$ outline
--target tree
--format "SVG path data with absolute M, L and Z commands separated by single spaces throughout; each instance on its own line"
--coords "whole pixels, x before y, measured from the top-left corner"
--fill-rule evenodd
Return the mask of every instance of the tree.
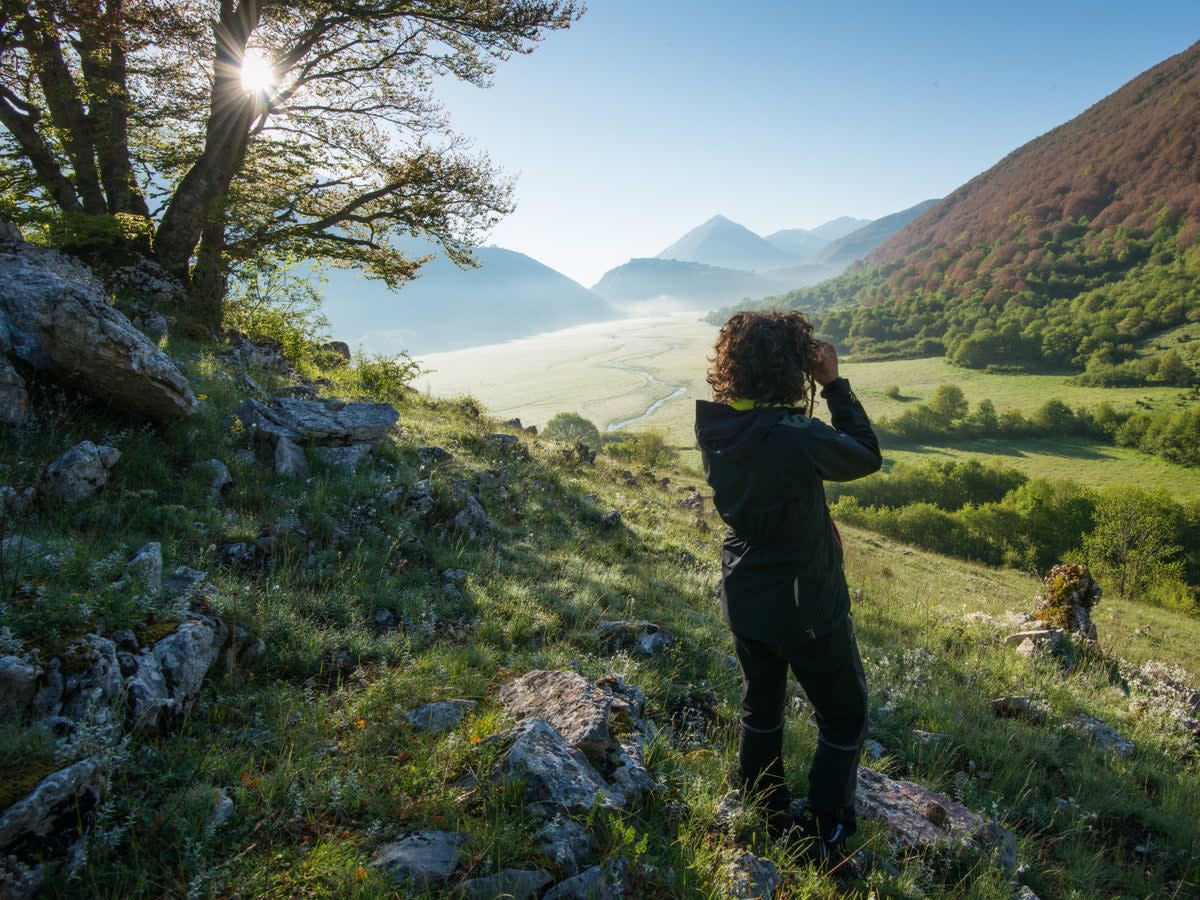
M 542 432 L 543 435 L 549 438 L 570 443 L 582 443 L 593 449 L 598 448 L 601 442 L 599 431 L 591 421 L 578 414 L 570 412 L 561 412 L 554 415 L 547 423 Z
M 456 262 L 469 263 L 469 249 L 510 207 L 511 185 L 449 129 L 432 91 L 436 78 L 453 77 L 486 87 L 498 61 L 529 51 L 548 31 L 569 27 L 583 12 L 576 0 L 304 0 L 0 0 L 0 176 L 5 212 L 27 224 L 71 217 L 116 217 L 143 221 L 158 261 L 189 282 L 199 314 L 215 322 L 231 267 L 251 265 L 266 254 L 291 254 L 359 266 L 395 287 L 409 279 L 424 260 L 406 257 L 388 238 L 418 233 L 436 240 Z
M 1153 493 L 1134 487 L 1119 487 L 1103 493 L 1096 507 L 1093 529 L 1083 537 L 1083 550 L 1088 563 L 1099 579 L 1110 578 L 1118 596 L 1128 598 L 1145 593 L 1157 583 L 1181 579 L 1183 570 L 1179 556 L 1182 548 L 1175 542 L 1179 531 L 1179 509 L 1161 488 Z

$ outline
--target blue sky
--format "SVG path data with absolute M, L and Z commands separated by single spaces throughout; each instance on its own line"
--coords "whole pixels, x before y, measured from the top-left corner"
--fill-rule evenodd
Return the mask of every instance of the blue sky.
M 636 256 L 651 256 L 715 213 L 723 214 L 762 234 L 788 227 L 811 227 L 843 214 L 872 219 L 948 193 L 1022 144 L 1073 117 L 1149 67 L 1200 40 L 1200 4 L 1195 0 L 978 4 L 967 2 L 861 2 L 848 4 L 746 0 L 736 4 L 703 0 L 595 0 L 575 29 L 551 35 L 533 54 L 501 64 L 491 89 L 445 84 L 439 91 L 455 127 L 517 180 L 517 211 L 495 230 L 490 242 L 529 254 L 589 286 L 606 270 Z

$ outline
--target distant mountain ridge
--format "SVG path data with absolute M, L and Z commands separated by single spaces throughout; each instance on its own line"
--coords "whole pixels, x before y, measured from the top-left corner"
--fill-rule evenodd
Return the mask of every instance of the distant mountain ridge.
M 362 344 L 371 352 L 394 353 L 404 350 L 414 354 L 442 351 L 488 344 L 614 317 L 617 312 L 601 298 L 572 279 L 526 255 L 498 247 L 480 247 L 473 252 L 479 268 L 460 269 L 441 254 L 421 268 L 416 279 L 396 292 L 349 269 L 328 272 L 324 309 L 339 339 Z M 430 252 L 430 246 L 414 244 L 413 253 Z
M 636 258 L 605 273 L 591 290 L 612 303 L 619 304 L 664 298 L 680 301 L 699 309 L 775 294 L 818 283 L 840 274 L 849 263 L 866 254 L 934 201 L 873 221 L 844 216 L 812 229 L 785 229 L 765 238 L 721 215 L 712 217 L 652 258 Z

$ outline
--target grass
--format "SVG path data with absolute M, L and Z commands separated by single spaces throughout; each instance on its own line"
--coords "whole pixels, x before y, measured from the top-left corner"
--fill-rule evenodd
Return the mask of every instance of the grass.
M 465 790 L 463 775 L 487 776 L 494 751 L 479 741 L 511 724 L 494 695 L 508 679 L 534 668 L 576 668 L 589 678 L 617 672 L 648 694 L 648 717 L 665 727 L 672 711 L 711 696 L 703 742 L 683 741 L 666 726 L 647 754 L 664 792 L 624 812 L 594 811 L 586 820 L 601 854 L 627 858 L 637 897 L 727 897 L 722 870 L 738 846 L 750 846 L 781 866 L 787 896 L 835 896 L 838 887 L 745 827 L 732 836 L 713 819 L 736 754 L 739 677 L 726 663 L 733 646 L 715 601 L 721 523 L 676 506 L 696 478 L 674 469 L 631 473 L 602 456 L 593 467 L 564 456 L 557 445 L 522 435 L 517 449 L 499 447 L 487 435 L 506 429 L 467 402 L 407 394 L 397 401 L 402 429 L 353 477 L 319 469 L 305 482 L 278 481 L 264 466 L 232 465 L 236 485 L 218 503 L 208 500 L 203 460 L 249 446 L 249 437 L 226 417 L 241 399 L 236 384 L 212 347 L 176 345 L 208 407 L 197 420 L 160 431 L 119 423 L 82 401 L 50 398 L 28 425 L 0 433 L 0 483 L 25 483 L 55 454 L 84 438 L 113 443 L 124 455 L 101 495 L 70 510 L 35 509 L 7 528 L 55 546 L 65 560 L 58 569 L 8 573 L 1 620 L 30 646 L 50 650 L 63 636 L 46 622 L 93 623 L 107 611 L 86 602 L 145 540 L 161 540 L 167 563 L 209 570 L 223 616 L 265 640 L 268 652 L 252 672 L 218 669 L 176 736 L 138 741 L 117 771 L 90 838 L 86 864 L 74 880 L 51 867 L 49 893 L 65 896 L 417 897 L 368 865 L 376 845 L 405 829 L 444 828 L 468 833 L 459 871 L 466 875 L 546 864 L 530 837 L 534 826 L 513 789 Z M 871 691 L 871 734 L 887 751 L 871 765 L 940 790 L 1017 832 L 1025 881 L 1044 897 L 1186 896 L 1197 888 L 1200 781 L 1196 750 L 1158 710 L 1132 706 L 1114 672 L 1115 658 L 1176 664 L 1200 682 L 1200 619 L 1105 599 L 1097 611 L 1101 647 L 1071 674 L 1001 645 L 1002 623 L 964 617 L 1029 609 L 1038 584 L 1026 575 L 941 558 L 847 528 L 847 572 Z M 970 854 L 950 848 L 906 855 L 890 848 L 880 825 L 868 822 L 858 837 L 895 869 L 877 869 L 857 896 L 1010 898 L 1013 886 Z M 647 618 L 674 631 L 678 644 L 657 661 L 604 648 L 595 626 L 605 618 Z M 460 482 L 475 484 L 497 531 L 473 544 L 441 528 Z M 1107 757 L 1057 725 L 1079 711 L 1101 716 L 1139 744 L 1130 761 Z M 405 710 L 448 697 L 479 701 L 457 728 L 438 736 L 417 732 L 402 718 Z M 269 563 L 262 569 L 217 568 L 210 555 L 218 543 L 269 535 Z M 1052 705 L 1048 726 L 992 717 L 984 701 L 1004 693 L 1027 693 Z M 804 760 L 815 748 L 815 731 L 802 713 L 788 720 L 791 787 L 805 790 Z M 424 477 L 432 481 L 440 504 L 427 520 L 381 498 Z M 352 372 L 337 370 L 327 392 L 348 397 L 362 392 Z M 450 567 L 471 572 L 461 596 L 443 590 L 439 573 Z M 166 619 L 165 610 L 120 608 L 135 628 Z M 912 728 L 946 732 L 952 740 L 934 749 L 914 741 Z M 222 792 L 234 801 L 235 815 L 218 827 L 209 818 Z M 454 459 L 425 465 L 416 450 L 430 444 L 447 448 Z M 378 609 L 391 609 L 403 625 L 381 632 L 373 623 Z M 620 509 L 623 525 L 605 529 L 599 517 Z M 5 738 L 4 748 L 27 746 L 33 732 Z M 270 373 L 254 373 L 270 389 Z
M 425 361 L 434 371 L 419 382 L 424 389 L 441 396 L 472 394 L 495 416 L 541 426 L 557 411 L 574 411 L 600 426 L 635 417 L 679 386 L 686 390 L 631 427 L 660 429 L 681 454 L 681 466 L 699 473 L 699 454 L 694 450 L 693 401 L 710 397 L 704 375 L 717 329 L 697 320 L 695 312 L 586 326 L 497 345 L 429 356 Z M 851 357 L 841 365 L 872 418 L 895 417 L 916 403 L 928 400 L 940 384 L 958 384 L 971 405 L 990 398 L 999 410 L 1031 411 L 1051 397 L 1075 407 L 1106 403 L 1125 409 L 1174 408 L 1191 404 L 1183 390 L 1169 387 L 1101 388 L 1071 384 L 1067 375 L 1002 375 L 955 367 L 938 358 L 857 363 Z M 965 441 L 956 444 L 884 447 L 889 460 L 941 457 L 990 459 L 1019 469 L 1032 477 L 1068 478 L 1092 485 L 1132 483 L 1166 487 L 1179 500 L 1200 497 L 1200 471 L 1171 464 L 1150 454 L 1097 442 L 1066 437 L 1059 439 Z M 1155 338 L 1154 345 L 1179 346 L 1200 334 L 1193 324 Z M 899 400 L 885 396 L 891 386 L 899 388 Z M 657 381 L 648 381 L 640 372 L 650 373 Z

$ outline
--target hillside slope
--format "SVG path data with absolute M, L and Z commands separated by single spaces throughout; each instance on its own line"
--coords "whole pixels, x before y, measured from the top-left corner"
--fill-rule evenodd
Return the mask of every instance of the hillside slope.
M 739 681 L 715 596 L 721 527 L 692 475 L 661 466 L 634 471 L 603 455 L 591 463 L 577 452 L 488 419 L 469 400 L 438 400 L 407 391 L 397 370 L 378 363 L 323 369 L 311 358 L 293 360 L 305 382 L 285 366 L 243 368 L 222 344 L 169 343 L 207 405 L 194 420 L 162 429 L 134 428 L 57 387 L 38 391 L 36 415 L 22 429 L 0 429 L 0 484 L 32 483 L 44 462 L 81 439 L 102 438 L 122 454 L 101 494 L 68 510 L 34 507 L 5 519 L 5 529 L 49 549 L 57 562 L 4 570 L 3 653 L 64 654 L 91 628 L 145 635 L 173 624 L 110 585 L 133 549 L 157 540 L 168 564 L 206 570 L 215 589 L 202 602 L 262 650 L 258 660 L 208 680 L 199 702 L 170 735 L 141 738 L 111 758 L 111 786 L 98 808 L 78 811 L 91 830 L 74 878 L 58 858 L 48 860 L 46 893 L 57 896 L 440 897 L 503 869 L 570 871 L 537 837 L 546 823 L 526 807 L 520 783 L 494 777 L 505 743 L 489 740 L 515 721 L 497 695 L 500 687 L 533 670 L 574 670 L 591 680 L 615 673 L 645 694 L 644 715 L 655 727 L 643 760 L 658 788 L 623 808 L 591 802 L 576 812 L 580 867 L 603 863 L 631 897 L 732 897 L 730 865 L 747 848 L 777 864 L 786 896 L 833 896 L 850 889 L 763 840 L 758 819 L 718 812 L 736 750 Z M 1161 611 L 1107 601 L 1097 611 L 1101 642 L 1066 673 L 1052 656 L 1023 655 L 1003 642 L 1037 587 L 1028 576 L 956 563 L 848 528 L 846 561 L 871 695 L 871 769 L 925 785 L 1016 832 L 1020 878 L 1042 896 L 1187 895 L 1196 889 L 1200 800 L 1195 743 L 1165 701 L 1157 669 L 1138 668 L 1151 656 L 1187 667 L 1170 677 L 1197 683 L 1197 622 Z M 351 474 L 316 460 L 308 480 L 280 478 L 254 452 L 253 436 L 231 415 L 254 389 L 279 394 L 300 387 L 330 398 L 368 397 L 396 405 L 401 425 Z M 911 852 L 891 843 L 882 821 L 867 818 L 855 842 L 871 849 L 876 863 L 853 894 L 1011 899 L 1013 881 L 959 841 Z M 461 843 L 442 882 L 424 889 L 393 880 L 378 852 L 412 832 L 450 833 Z M 0 740 L 0 783 L 10 792 L 53 765 L 40 728 L 20 722 Z M 1068 726 L 1080 712 L 1103 718 L 1137 745 L 1127 760 L 1102 750 Z M 600 626 L 613 620 L 652 623 L 671 632 L 674 642 L 650 655 Z M 1042 721 L 995 717 L 985 701 L 1018 691 L 1045 705 Z M 787 753 L 799 761 L 816 748 L 802 699 L 789 704 Z M 444 700 L 464 701 L 444 730 L 424 730 L 411 710 Z M 233 484 L 213 494 L 210 458 L 229 460 Z M 804 792 L 804 765 L 789 769 L 793 790 Z M 72 754 L 90 754 L 94 735 L 70 746 Z
M 931 199 L 873 221 L 831 242 L 811 256 L 808 263 L 843 268 L 851 263 L 868 255 L 925 211 L 937 203 L 937 199 Z
M 830 282 L 780 297 L 778 302 L 812 311 L 852 306 L 822 319 L 827 334 L 859 353 L 877 356 L 946 354 L 954 363 L 977 368 L 991 364 L 1086 368 L 1098 383 L 1154 383 L 1163 360 L 1138 360 L 1137 342 L 1195 317 L 1200 309 L 1200 146 L 1200 48 L 1199 44 L 1147 71 L 1070 122 L 1023 146 L 922 214 L 868 257 L 864 265 Z

